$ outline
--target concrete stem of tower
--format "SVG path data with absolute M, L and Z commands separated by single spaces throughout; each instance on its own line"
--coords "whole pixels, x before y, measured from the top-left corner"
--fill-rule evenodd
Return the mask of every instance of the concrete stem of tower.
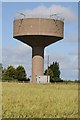
M 36 82 L 36 79 L 37 75 L 43 75 L 44 69 L 44 47 L 42 47 L 38 46 L 40 47 L 35 46 L 37 47 L 32 47 L 32 81 L 35 82 Z

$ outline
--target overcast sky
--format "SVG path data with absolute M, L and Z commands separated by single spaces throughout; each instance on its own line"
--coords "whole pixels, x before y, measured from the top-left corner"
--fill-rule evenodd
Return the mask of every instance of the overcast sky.
M 77 79 L 78 79 L 78 55 L 78 33 L 78 24 L 77 20 L 78 12 L 78 3 L 70 3 L 66 2 L 66 3 L 61 2 L 43 3 L 44 2 L 36 3 L 28 3 L 30 2 L 22 3 L 18 2 L 20 3 L 3 3 L 3 11 L 2 18 L 3 22 L 2 31 L 3 51 L 3 65 L 5 68 L 9 65 L 14 65 L 15 67 L 21 64 L 22 65 L 24 66 L 27 72 L 28 76 L 32 75 L 31 74 L 32 64 L 31 58 L 32 59 L 32 48 L 15 39 L 13 39 L 13 21 L 16 16 L 18 16 L 19 11 L 20 12 L 25 12 L 23 13 L 27 15 L 27 13 L 30 14 L 28 13 L 34 14 L 34 13 L 38 15 L 53 14 L 55 13 L 60 14 L 60 17 L 64 18 L 65 27 L 64 30 L 64 39 L 49 46 L 45 48 L 45 54 L 44 65 L 44 69 L 46 69 L 47 65 L 47 57 L 49 54 L 49 61 L 50 65 L 53 61 L 58 61 L 60 65 L 61 74 L 61 78 L 69 80 L 70 79 L 74 80 Z M 0 60 L 1 62 L 1 58 Z

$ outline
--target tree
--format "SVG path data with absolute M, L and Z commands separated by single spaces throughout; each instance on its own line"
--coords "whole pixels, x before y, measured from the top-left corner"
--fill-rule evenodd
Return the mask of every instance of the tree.
M 15 78 L 15 75 L 16 71 L 14 67 L 10 65 L 10 66 L 7 67 L 7 69 L 4 69 L 4 72 L 6 76 L 13 78 Z
M 21 65 L 17 67 L 16 70 L 16 77 L 18 80 L 22 80 L 26 79 L 26 72 L 23 66 L 22 67 Z
M 6 75 L 6 69 L 4 69 L 6 68 L 2 69 L 2 76 Z
M 53 72 L 51 68 L 49 67 L 47 71 L 46 69 L 44 75 L 49 75 L 51 79 L 52 75 L 53 77 Z
M 0 62 L 0 80 L 2 80 L 2 64 Z
M 46 74 L 50 75 L 50 81 L 52 82 L 56 81 L 60 81 L 60 76 L 59 63 L 57 62 L 53 62 L 53 64 L 51 64 L 48 68 L 48 73 L 46 68 L 44 75 L 48 75 Z
M 54 77 L 55 78 L 60 78 L 60 75 L 59 64 L 58 62 L 55 62 L 53 71 Z
M 3 81 L 7 80 L 10 81 L 15 79 L 15 75 L 16 71 L 14 67 L 10 65 L 11 66 L 8 66 L 6 70 L 5 67 L 2 71 L 2 79 Z

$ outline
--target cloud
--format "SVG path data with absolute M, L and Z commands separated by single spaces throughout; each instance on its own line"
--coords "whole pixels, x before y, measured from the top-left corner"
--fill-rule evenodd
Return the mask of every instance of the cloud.
M 72 45 L 72 42 L 75 43 L 79 44 L 78 43 L 78 37 L 77 33 L 74 33 L 74 35 L 71 31 L 71 33 L 66 33 L 65 35 L 65 39 L 64 37 L 65 42 L 71 43 Z
M 76 17 L 75 13 L 68 7 L 66 7 L 59 5 L 53 5 L 49 7 L 43 6 L 39 6 L 33 9 L 25 10 L 18 12 L 16 16 L 16 20 L 18 18 L 26 17 L 24 18 L 33 17 L 37 17 L 50 18 L 50 15 L 55 14 L 56 14 L 57 14 L 57 18 L 63 18 L 66 20 L 64 21 L 70 22 L 74 21 Z M 55 15 L 54 15 L 54 19 L 55 17 Z
M 29 77 L 31 75 L 32 65 L 32 52 L 30 47 L 24 44 L 21 44 L 17 46 L 12 48 L 11 46 L 6 46 L 8 47 L 3 48 L 3 66 L 6 67 L 9 65 L 14 65 L 16 67 L 19 65 L 23 65 L 25 68 Z M 77 79 L 78 77 L 77 78 L 78 72 L 78 60 L 76 56 L 76 54 L 74 54 L 75 52 L 70 54 L 72 54 L 72 58 L 70 55 L 60 53 L 60 52 L 55 54 L 53 50 L 51 53 L 45 50 L 44 61 L 44 71 L 47 67 L 47 57 L 49 54 L 49 61 L 50 65 L 53 61 L 58 61 L 60 65 L 61 74 L 61 78 L 66 79 Z
M 58 52 L 54 53 L 56 52 L 51 52 L 51 53 L 47 51 L 45 53 L 45 63 L 44 61 L 45 65 L 45 70 L 47 67 L 47 59 L 49 54 L 49 65 L 54 61 L 58 61 L 60 66 L 61 76 L 61 78 L 65 79 L 69 79 L 67 80 L 72 79 L 70 80 L 78 79 L 78 59 L 77 52 L 76 54 L 74 50 L 74 52 L 69 54 L 65 54 L 61 52 L 56 53 Z
M 31 52 L 31 48 L 28 46 L 24 44 L 21 44 L 15 47 L 8 46 L 4 48 L 3 49 L 3 65 L 5 68 L 10 65 L 14 65 L 12 66 L 17 67 L 19 65 L 23 65 L 24 66 L 26 70 L 29 75 L 31 74 L 31 58 L 32 60 L 31 55 L 32 57 Z

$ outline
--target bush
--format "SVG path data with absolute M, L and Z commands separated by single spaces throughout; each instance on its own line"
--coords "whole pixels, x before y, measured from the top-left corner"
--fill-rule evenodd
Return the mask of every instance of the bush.
M 57 77 L 54 78 L 52 78 L 51 77 L 50 82 L 62 82 L 64 81 Z
M 28 79 L 24 78 L 21 78 L 17 80 L 20 82 L 30 82 L 30 81 L 29 77 Z
M 10 81 L 8 82 L 12 81 L 15 81 L 15 79 L 11 77 L 7 76 L 3 76 L 2 79 L 2 81 Z

